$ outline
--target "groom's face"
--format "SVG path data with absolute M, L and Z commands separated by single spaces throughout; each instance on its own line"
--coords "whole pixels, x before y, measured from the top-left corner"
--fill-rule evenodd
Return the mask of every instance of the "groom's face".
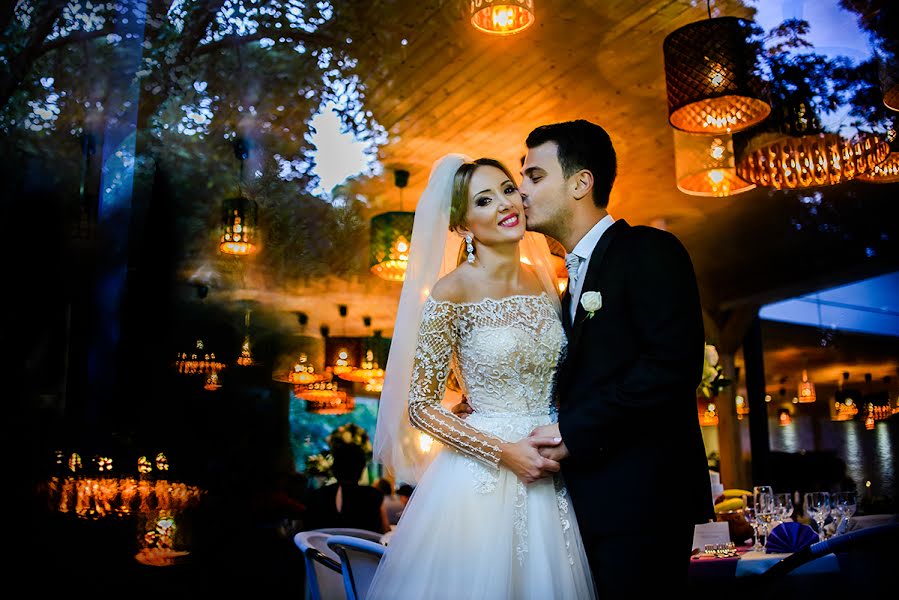
M 559 238 L 568 220 L 566 209 L 567 186 L 561 165 L 558 159 L 558 148 L 556 142 L 547 142 L 528 150 L 521 172 L 522 178 L 520 189 L 525 210 L 527 229 Z

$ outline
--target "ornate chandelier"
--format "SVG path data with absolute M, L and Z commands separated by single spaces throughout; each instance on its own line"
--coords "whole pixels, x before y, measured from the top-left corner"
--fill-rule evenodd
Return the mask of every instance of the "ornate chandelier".
M 381 336 L 379 331 L 374 337 L 370 335 L 365 339 L 365 356 L 360 362 L 360 366 L 337 375 L 347 381 L 362 383 L 367 383 L 380 379 L 383 383 L 384 370 L 380 367 L 373 348 L 376 344 L 380 345 Z M 363 323 L 367 329 L 371 325 L 371 316 L 363 316 Z
M 716 134 L 735 133 L 763 121 L 771 111 L 771 105 L 763 99 L 763 84 L 756 74 L 756 56 L 749 42 L 751 22 L 734 17 L 711 18 L 711 14 L 709 19 L 692 23 L 678 29 L 666 36 L 663 47 L 670 126 L 691 133 Z
M 255 361 L 252 355 L 251 348 L 249 331 L 250 317 L 250 310 L 245 310 L 245 337 L 241 347 L 240 355 L 236 361 L 239 366 L 251 366 L 255 364 Z
M 243 178 L 243 171 L 244 161 L 249 155 L 248 145 L 239 138 L 234 144 L 234 152 L 240 163 L 240 177 L 238 187 L 238 196 L 224 200 L 222 204 L 222 218 L 220 244 L 219 248 L 222 253 L 234 255 L 246 255 L 256 251 L 258 231 L 257 232 L 258 205 L 254 200 L 244 197 L 240 188 Z
M 535 23 L 534 0 L 470 0 L 469 9 L 470 23 L 479 31 L 493 35 L 512 35 L 523 31 Z
M 370 226 L 370 271 L 377 276 L 389 281 L 403 281 L 408 261 L 414 217 L 414 212 L 402 211 L 402 190 L 408 183 L 409 172 L 405 170 L 394 170 L 394 183 L 400 190 L 400 211 L 387 212 L 373 217 Z
M 300 389 L 295 389 L 294 394 L 306 402 L 306 411 L 311 413 L 329 415 L 347 414 L 353 411 L 355 407 L 355 400 L 353 396 L 340 389 L 336 382 L 328 381 L 311 384 L 307 386 L 299 386 Z
M 292 367 L 283 380 L 289 383 L 302 386 L 324 381 L 330 381 L 331 377 L 330 373 L 324 372 L 316 372 L 314 367 L 308 360 L 306 353 L 301 353 Z
M 322 327 L 322 336 L 325 340 L 325 369 L 331 374 L 341 377 L 353 371 L 355 367 L 359 362 L 360 347 L 358 338 L 349 338 L 345 336 L 346 331 L 345 320 L 348 310 L 347 305 L 339 305 L 338 309 L 342 320 L 344 337 L 329 337 L 327 327 Z
M 205 352 L 203 340 L 199 339 L 196 342 L 196 347 L 195 351 L 189 354 L 185 352 L 178 354 L 174 366 L 178 373 L 187 375 L 216 373 L 225 368 L 225 364 L 217 360 L 214 353 Z
M 735 195 L 756 188 L 755 184 L 746 182 L 737 175 L 735 167 L 733 137 L 727 134 L 717 135 L 700 135 L 674 130 L 675 165 L 677 186 L 679 190 L 690 195 L 720 197 Z

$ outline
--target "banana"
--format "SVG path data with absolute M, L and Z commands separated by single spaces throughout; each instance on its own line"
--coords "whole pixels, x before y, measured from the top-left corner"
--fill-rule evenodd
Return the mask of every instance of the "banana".
M 743 505 L 741 498 L 729 498 L 715 504 L 714 507 L 716 513 L 721 513 L 741 509 Z
M 752 497 L 753 493 L 751 491 L 740 489 L 725 489 L 722 494 L 725 499 L 732 498 L 739 498 L 743 496 L 747 496 Z

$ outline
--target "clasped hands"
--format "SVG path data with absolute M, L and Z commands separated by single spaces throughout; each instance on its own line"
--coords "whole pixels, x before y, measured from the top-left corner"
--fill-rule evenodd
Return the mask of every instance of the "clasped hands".
M 526 437 L 516 442 L 500 444 L 501 452 L 500 462 L 511 470 L 525 483 L 531 483 L 560 471 L 560 461 L 567 457 L 570 453 L 562 440 L 557 422 L 546 425 L 537 427 Z M 457 416 L 463 419 L 473 412 L 472 408 L 464 399 L 452 407 L 452 412 Z

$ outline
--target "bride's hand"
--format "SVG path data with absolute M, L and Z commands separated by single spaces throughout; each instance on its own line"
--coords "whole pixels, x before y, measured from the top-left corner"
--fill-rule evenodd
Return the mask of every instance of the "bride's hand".
M 514 443 L 505 443 L 500 445 L 501 451 L 500 462 L 515 473 L 524 483 L 528 484 L 560 471 L 560 465 L 557 461 L 541 456 L 538 448 L 557 445 L 561 442 L 560 438 L 548 438 L 532 436 L 520 440 Z

